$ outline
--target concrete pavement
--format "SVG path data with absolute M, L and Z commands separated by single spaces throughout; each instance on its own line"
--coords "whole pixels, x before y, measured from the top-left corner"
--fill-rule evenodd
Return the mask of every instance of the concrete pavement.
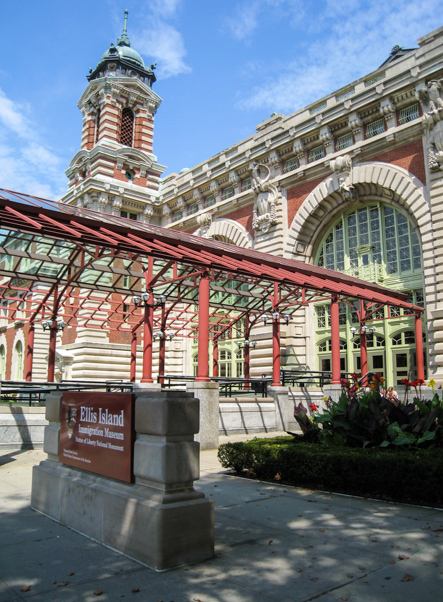
M 195 485 L 216 503 L 216 557 L 203 563 L 163 573 L 157 573 L 62 526 L 29 509 L 32 466 L 46 457 L 42 450 L 28 451 L 1 451 L 0 459 L 0 602 L 24 600 L 36 601 L 95 601 L 138 600 L 151 602 L 236 602 L 332 600 L 435 602 L 443 596 L 443 511 L 350 498 L 231 477 L 222 474 L 215 451 L 201 453 L 201 479 Z

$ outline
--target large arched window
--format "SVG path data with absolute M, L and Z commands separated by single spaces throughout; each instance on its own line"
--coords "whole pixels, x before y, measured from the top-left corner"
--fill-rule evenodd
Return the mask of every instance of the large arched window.
M 133 143 L 134 116 L 133 112 L 130 108 L 125 107 L 122 112 L 121 126 L 120 135 L 120 143 L 127 146 L 132 147 Z
M 421 271 L 421 256 L 418 238 L 412 226 L 404 215 L 392 207 L 381 203 L 376 203 L 344 214 L 336 224 L 330 229 L 319 248 L 316 263 L 321 266 L 343 272 L 367 280 L 381 282 L 387 279 L 407 276 Z
M 409 293 L 411 302 L 422 306 L 424 302 L 420 244 L 413 226 L 405 215 L 392 206 L 374 200 L 366 205 L 351 209 L 331 224 L 317 248 L 316 263 L 328 269 L 333 269 L 369 282 L 376 282 L 386 287 Z M 414 317 L 400 309 L 392 308 L 389 315 L 385 307 L 370 308 L 366 324 L 370 329 L 366 339 L 367 353 L 367 370 L 378 372 L 387 377 L 389 384 L 398 385 L 403 377 L 414 378 L 416 367 Z M 340 304 L 340 339 L 348 344 L 345 350 L 341 344 L 341 369 L 350 372 L 361 372 L 360 336 L 355 334 L 358 328 L 357 306 L 349 299 L 345 305 Z M 329 370 L 331 355 L 329 343 L 330 331 L 330 305 L 318 304 L 315 309 L 317 366 L 321 370 Z M 399 335 L 399 328 L 405 331 Z

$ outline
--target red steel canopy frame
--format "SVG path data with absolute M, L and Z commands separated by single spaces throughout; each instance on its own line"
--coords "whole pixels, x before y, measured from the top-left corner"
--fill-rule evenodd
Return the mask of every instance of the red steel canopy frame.
M 280 385 L 280 320 L 283 314 L 290 315 L 299 308 L 313 302 L 331 300 L 332 368 L 333 383 L 340 381 L 340 361 L 338 311 L 338 301 L 360 300 L 360 326 L 371 320 L 371 314 L 384 305 L 402 308 L 416 319 L 417 377 L 424 378 L 421 326 L 422 308 L 409 303 L 407 295 L 327 269 L 148 224 L 15 192 L 0 189 L 0 320 L 29 323 L 26 364 L 26 378 L 31 380 L 34 327 L 36 323 L 51 321 L 48 381 L 53 379 L 57 319 L 76 329 L 85 328 L 131 333 L 131 379 L 135 381 L 135 353 L 138 331 L 143 330 L 143 382 L 152 382 L 152 345 L 156 335 L 160 340 L 160 373 L 163 374 L 165 334 L 168 329 L 174 336 L 198 338 L 199 362 L 197 380 L 209 380 L 208 349 L 211 338 L 216 352 L 218 339 L 228 328 L 235 327 L 239 335 L 249 339 L 250 330 L 265 313 L 273 324 L 273 385 Z M 143 291 L 146 299 L 137 306 L 132 301 L 133 295 L 142 296 Z M 240 332 L 241 318 L 246 318 L 247 332 Z

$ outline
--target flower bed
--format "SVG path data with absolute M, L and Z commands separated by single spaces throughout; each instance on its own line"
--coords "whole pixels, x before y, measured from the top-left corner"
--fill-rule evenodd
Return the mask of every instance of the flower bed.
M 259 440 L 243 443 L 231 443 L 220 446 L 218 457 L 223 467 L 260 479 L 281 481 L 291 485 L 405 502 L 443 507 L 443 403 L 436 392 L 431 400 L 422 400 L 420 388 L 424 381 L 405 382 L 405 399 L 402 403 L 396 396 L 389 398 L 382 387 L 384 379 L 376 373 L 367 392 L 358 389 L 358 375 L 353 375 L 353 382 L 342 380 L 342 395 L 337 403 L 325 398 L 326 408 L 322 413 L 314 403 L 307 409 L 300 403 L 293 412 L 303 432 L 289 437 Z M 415 388 L 415 398 L 409 402 L 408 391 Z

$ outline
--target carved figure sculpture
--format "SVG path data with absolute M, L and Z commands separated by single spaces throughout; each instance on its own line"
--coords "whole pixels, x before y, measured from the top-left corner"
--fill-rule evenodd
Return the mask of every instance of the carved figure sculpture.
M 423 120 L 427 127 L 428 143 L 428 163 L 431 170 L 443 169 L 443 123 L 441 120 L 443 116 L 443 101 L 442 97 L 443 91 L 443 79 L 431 80 L 427 82 L 426 89 L 422 89 L 418 91 L 418 97 L 422 105 L 423 111 Z
M 260 230 L 264 233 L 268 232 L 271 226 L 277 222 L 276 211 L 276 204 L 278 197 L 278 192 L 277 187 L 269 182 L 270 176 L 270 169 L 264 165 L 254 162 L 251 172 L 251 186 L 252 190 L 255 195 L 253 214 L 252 227 L 256 230 Z

